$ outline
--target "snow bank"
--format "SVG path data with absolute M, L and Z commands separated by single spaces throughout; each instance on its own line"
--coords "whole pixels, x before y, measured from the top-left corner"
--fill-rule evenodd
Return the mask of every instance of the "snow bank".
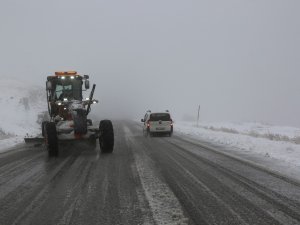
M 40 132 L 39 115 L 42 115 L 47 108 L 46 99 L 44 88 L 26 83 L 18 80 L 0 78 L 0 91 L 1 89 L 0 103 L 1 107 L 0 114 L 1 121 L 0 126 L 0 150 L 11 146 L 22 141 L 24 136 L 27 134 L 32 135 L 38 135 Z
M 254 123 L 202 123 L 198 128 L 194 123 L 180 122 L 176 122 L 173 127 L 177 132 L 185 134 L 197 139 L 225 147 L 224 150 L 229 149 L 233 150 L 236 152 L 249 155 L 254 155 L 262 158 L 268 158 L 273 159 L 277 162 L 282 162 L 286 164 L 288 168 L 300 169 L 300 145 L 296 140 L 300 140 L 300 129 L 298 128 L 273 126 L 264 124 Z
M 286 141 L 298 144 L 300 144 L 300 129 L 298 128 L 291 127 L 275 126 L 267 124 L 257 123 L 242 123 L 226 122 L 220 123 L 201 123 L 200 127 L 211 130 L 224 132 L 233 133 L 243 134 L 255 137 L 260 137 L 265 138 L 270 140 L 281 141 Z M 188 123 L 180 123 L 192 126 L 194 125 L 192 123 L 186 124 Z

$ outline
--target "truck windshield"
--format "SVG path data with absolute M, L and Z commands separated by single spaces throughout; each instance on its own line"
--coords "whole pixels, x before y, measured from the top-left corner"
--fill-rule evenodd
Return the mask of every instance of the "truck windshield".
M 82 100 L 82 84 L 81 80 L 74 80 L 67 82 L 65 81 L 57 83 L 56 86 L 55 93 L 56 99 L 62 100 L 65 98 L 67 98 L 69 100 Z

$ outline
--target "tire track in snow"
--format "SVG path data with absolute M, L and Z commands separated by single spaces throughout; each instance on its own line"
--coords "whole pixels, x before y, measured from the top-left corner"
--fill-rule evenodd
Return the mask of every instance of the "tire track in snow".
M 155 171 L 155 168 L 149 157 L 145 154 L 144 150 L 139 147 L 134 141 L 132 137 L 133 135 L 130 129 L 126 126 L 123 127 L 129 146 L 131 146 L 134 154 L 135 162 L 139 176 L 153 215 L 156 224 L 164 224 L 173 225 L 183 224 L 181 225 L 189 224 L 187 219 L 183 212 L 181 205 L 176 197 L 167 184 L 160 179 L 158 175 Z

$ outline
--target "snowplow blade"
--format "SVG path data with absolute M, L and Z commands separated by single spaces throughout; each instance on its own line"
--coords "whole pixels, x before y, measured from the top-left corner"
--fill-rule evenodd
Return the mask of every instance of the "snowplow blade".
M 34 137 L 36 138 L 29 137 L 25 137 L 24 139 L 25 143 L 43 143 L 44 142 L 44 138 L 40 137 Z

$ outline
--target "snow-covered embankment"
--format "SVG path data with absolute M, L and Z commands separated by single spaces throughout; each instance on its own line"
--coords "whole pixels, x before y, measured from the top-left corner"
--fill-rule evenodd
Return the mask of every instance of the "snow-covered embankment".
M 203 142 L 207 142 L 221 147 L 222 151 L 239 156 L 250 158 L 257 163 L 274 170 L 287 174 L 300 180 L 299 170 L 300 168 L 300 128 L 276 126 L 259 123 L 232 123 L 228 122 L 218 123 L 201 123 L 198 128 L 195 123 L 187 122 L 176 122 L 174 126 L 177 133 L 182 133 L 202 141 Z
M 34 136 L 40 134 L 40 124 L 41 116 L 47 108 L 45 93 L 44 88 L 30 84 L 24 83 L 24 82 L 12 79 L 4 79 L 3 77 L 0 81 L 0 88 L 1 92 L 0 99 L 0 107 L 1 105 L 0 114 L 1 121 L 0 124 L 0 152 L 16 144 L 23 142 L 23 138 L 28 134 Z

